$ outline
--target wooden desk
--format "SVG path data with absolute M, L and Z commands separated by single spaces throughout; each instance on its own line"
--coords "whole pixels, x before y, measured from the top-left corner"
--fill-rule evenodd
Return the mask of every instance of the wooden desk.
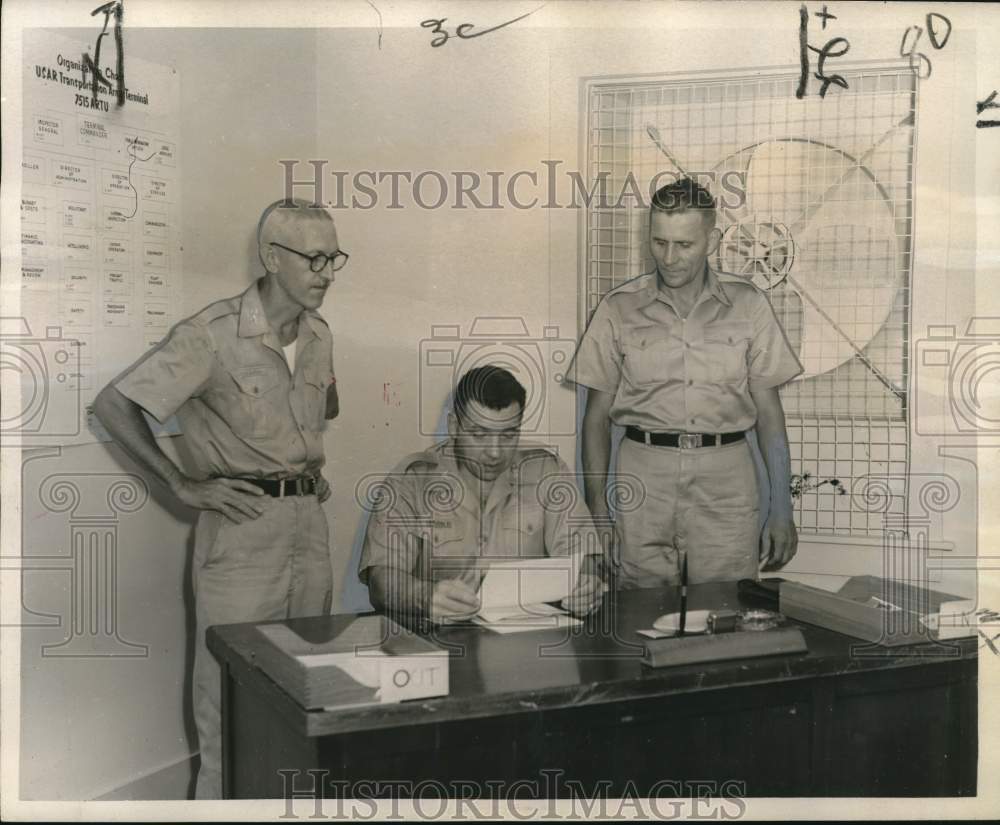
M 301 770 L 295 787 L 309 787 L 308 769 L 323 768 L 330 782 L 380 782 L 436 780 L 459 795 L 476 796 L 474 788 L 453 783 L 511 783 L 522 779 L 520 798 L 559 796 L 601 789 L 614 798 L 630 780 L 639 794 L 679 795 L 670 781 L 738 782 L 746 796 L 974 796 L 977 785 L 977 640 L 882 649 L 814 626 L 801 625 L 809 647 L 808 654 L 653 670 L 640 665 L 641 638 L 634 633 L 677 607 L 673 590 L 620 591 L 577 633 L 556 630 L 500 635 L 471 625 L 442 628 L 433 636 L 439 644 L 451 646 L 449 697 L 334 711 L 306 712 L 253 665 L 258 639 L 253 623 L 210 628 L 207 644 L 222 664 L 224 781 L 227 797 L 280 798 L 286 794 L 280 770 Z M 689 609 L 739 607 L 734 583 L 689 587 Z M 364 792 L 382 797 L 400 793 L 385 785 L 380 793 L 369 784 Z M 289 621 L 292 628 L 328 621 L 319 617 Z M 327 798 L 349 795 L 333 784 Z

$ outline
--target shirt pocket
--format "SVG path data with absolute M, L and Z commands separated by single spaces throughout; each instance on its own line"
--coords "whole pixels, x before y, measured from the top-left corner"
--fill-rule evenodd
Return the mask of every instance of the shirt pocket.
M 453 578 L 461 578 L 474 563 L 475 551 L 470 547 L 471 537 L 467 537 L 464 525 L 454 520 L 444 520 L 434 519 L 429 543 L 431 552 L 423 554 L 423 562 L 425 566 L 421 574 L 423 578 L 435 581 Z
M 634 386 L 642 386 L 665 383 L 672 375 L 676 376 L 680 366 L 678 358 L 678 344 L 667 329 L 659 326 L 638 327 L 627 333 L 623 341 L 623 374 L 627 381 Z
M 454 558 L 460 556 L 467 555 L 464 525 L 450 520 L 443 521 L 434 518 L 431 539 L 431 544 L 435 556 Z
M 501 538 L 503 546 L 499 548 L 491 548 L 491 554 L 515 557 L 540 557 L 545 555 L 545 513 L 543 508 L 538 502 L 521 499 L 519 504 L 512 503 L 503 513 L 501 519 Z
M 323 431 L 326 421 L 326 402 L 327 390 L 331 382 L 329 377 L 319 369 L 311 369 L 304 372 L 303 379 L 304 409 L 306 418 L 305 425 L 308 429 L 315 431 Z
M 227 408 L 222 415 L 234 432 L 244 438 L 264 438 L 274 435 L 278 424 L 281 379 L 276 369 L 268 364 L 230 368 L 228 372 L 235 386 L 234 391 L 229 394 Z
M 713 323 L 704 328 L 704 348 L 707 365 L 707 374 L 710 381 L 714 383 L 735 384 L 744 381 L 748 375 L 748 354 L 752 331 L 749 321 L 727 321 Z

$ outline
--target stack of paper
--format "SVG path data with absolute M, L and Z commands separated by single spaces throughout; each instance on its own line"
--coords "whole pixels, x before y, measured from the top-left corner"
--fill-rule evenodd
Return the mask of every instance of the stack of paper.
M 563 557 L 546 557 L 494 563 L 487 570 L 480 588 L 480 611 L 473 621 L 497 632 L 507 633 L 573 626 L 581 623 L 561 609 L 550 604 L 566 598 L 576 586 L 581 558 L 576 553 Z

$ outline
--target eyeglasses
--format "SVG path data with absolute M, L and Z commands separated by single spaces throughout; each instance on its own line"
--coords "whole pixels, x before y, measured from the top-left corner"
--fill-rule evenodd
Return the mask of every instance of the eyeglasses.
M 343 268 L 349 258 L 348 254 L 339 250 L 331 254 L 322 253 L 318 253 L 314 255 L 309 255 L 276 242 L 271 242 L 271 244 L 300 256 L 309 260 L 311 271 L 318 273 L 324 270 L 328 263 L 332 263 L 332 271 L 338 271 Z

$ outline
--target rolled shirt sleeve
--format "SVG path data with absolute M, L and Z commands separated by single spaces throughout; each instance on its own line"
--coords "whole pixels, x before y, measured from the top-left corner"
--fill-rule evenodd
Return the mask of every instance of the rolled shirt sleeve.
M 749 357 L 749 367 L 748 386 L 751 392 L 779 386 L 786 383 L 803 372 L 803 367 L 794 352 L 769 302 L 763 293 L 757 292 L 751 311 L 752 335 Z
M 567 380 L 602 392 L 615 393 L 618 389 L 622 373 L 621 366 L 622 358 L 618 332 L 620 326 L 617 322 L 616 312 L 607 299 L 600 302 L 589 323 L 567 372 Z
M 117 390 L 144 409 L 162 424 L 191 398 L 197 396 L 210 377 L 212 368 L 213 348 L 210 335 L 204 327 L 186 320 L 176 325 L 165 340 L 112 382 Z

